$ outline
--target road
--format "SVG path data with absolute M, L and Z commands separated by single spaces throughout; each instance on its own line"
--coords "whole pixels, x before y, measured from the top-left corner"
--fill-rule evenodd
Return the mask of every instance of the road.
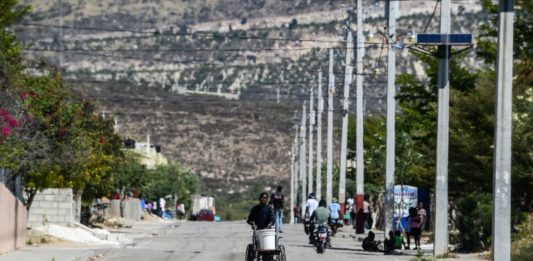
M 222 222 L 218 223 L 206 222 L 178 222 L 169 225 L 158 234 L 149 238 L 139 239 L 132 245 L 122 248 L 105 249 L 95 250 L 95 255 L 100 256 L 97 260 L 121 261 L 130 260 L 177 260 L 204 261 L 209 260 L 226 261 L 245 260 L 245 250 L 247 245 L 251 240 L 251 229 L 243 222 Z M 317 254 L 313 247 L 308 244 L 308 240 L 303 231 L 302 225 L 285 225 L 281 243 L 286 247 L 287 255 L 287 260 L 304 260 L 308 261 L 319 260 L 355 260 L 359 259 L 368 260 L 414 260 L 416 253 L 413 249 L 400 255 L 389 255 L 385 256 L 381 253 L 372 253 L 363 251 L 360 246 L 361 244 L 350 229 L 339 232 L 332 240 L 333 248 L 329 249 L 323 254 Z
M 228 261 L 245 260 L 245 253 L 246 247 L 251 241 L 251 229 L 244 221 L 215 223 L 211 222 L 192 222 L 182 221 L 148 222 L 144 221 L 135 223 L 132 228 L 124 228 L 114 231 L 127 240 L 119 247 L 74 244 L 66 242 L 56 245 L 27 246 L 22 249 L 0 256 L 0 261 L 80 261 L 84 260 L 97 261 L 173 261 L 177 260 L 190 261 Z M 403 250 L 397 255 L 384 255 L 380 253 L 365 252 L 361 248 L 362 237 L 356 237 L 351 229 L 346 228 L 339 232 L 332 240 L 333 249 L 328 248 L 324 254 L 317 254 L 314 248 L 309 244 L 302 225 L 284 225 L 284 232 L 280 241 L 286 248 L 288 261 L 359 260 L 416 260 L 416 250 Z M 474 254 L 469 255 L 459 255 L 455 258 L 445 260 L 484 260 Z M 433 246 L 422 242 L 425 255 L 429 258 Z M 376 232 L 378 240 L 383 237 L 382 233 Z

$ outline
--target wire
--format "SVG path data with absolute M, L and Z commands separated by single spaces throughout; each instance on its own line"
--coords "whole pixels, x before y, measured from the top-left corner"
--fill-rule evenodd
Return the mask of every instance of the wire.
M 212 32 L 208 32 L 180 33 L 165 32 L 153 31 L 139 31 L 124 29 L 109 29 L 93 27 L 84 27 L 64 26 L 49 24 L 27 23 L 20 23 L 16 26 L 36 27 L 45 28 L 59 28 L 75 30 L 97 31 L 108 32 L 119 32 L 137 34 L 150 34 L 150 36 L 188 36 L 205 35 L 213 37 L 226 37 L 245 40 L 261 40 L 278 41 L 301 42 L 333 43 L 345 43 L 345 40 L 323 40 L 301 39 L 277 38 L 260 37 L 254 36 L 250 37 L 244 36 L 233 36 L 232 34 L 238 35 L 240 31 L 246 33 L 246 31 L 242 30 L 226 33 Z
M 440 0 L 437 0 L 435 4 L 435 6 L 432 13 L 430 18 L 428 20 L 424 28 L 423 33 L 427 33 L 426 32 L 429 26 L 435 15 L 437 7 L 438 7 Z

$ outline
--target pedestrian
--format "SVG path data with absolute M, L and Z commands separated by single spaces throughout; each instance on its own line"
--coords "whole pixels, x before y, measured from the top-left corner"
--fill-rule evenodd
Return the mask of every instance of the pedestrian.
M 370 204 L 368 201 L 368 195 L 365 195 L 364 200 L 363 206 L 364 220 L 365 227 L 366 229 L 370 229 L 372 226 L 373 221 L 372 218 L 372 209 Z
M 272 205 L 274 210 L 275 223 L 275 227 L 278 232 L 283 233 L 282 228 L 283 219 L 284 199 L 284 195 L 282 192 L 282 187 L 278 186 L 275 192 L 271 194 L 270 205 Z
M 177 218 L 181 220 L 185 215 L 185 207 L 183 203 L 179 202 L 177 203 L 176 212 Z
M 349 217 L 349 224 L 355 225 L 355 219 L 354 204 L 354 200 L 352 197 L 348 197 L 346 200 L 346 209 L 345 213 L 348 213 Z
M 300 210 L 298 206 L 296 204 L 293 209 L 294 223 L 294 224 L 298 224 L 299 222 Z
M 413 219 L 417 214 L 417 212 L 416 208 L 412 207 L 410 208 L 409 209 L 409 214 L 406 220 L 405 232 L 407 240 L 407 245 L 406 249 L 409 250 L 410 248 L 410 243 L 412 234 L 411 232 Z
M 411 235 L 413 236 L 415 243 L 415 250 L 420 249 L 420 245 L 421 227 L 422 224 L 421 215 L 417 214 L 412 217 L 411 228 Z
M 425 209 L 424 208 L 424 204 L 421 202 L 418 203 L 418 207 L 417 214 L 420 216 L 421 220 L 421 230 L 423 230 L 425 228 L 426 222 L 427 213 Z
M 164 217 L 166 209 L 166 200 L 162 197 L 160 197 L 159 202 L 160 212 L 160 216 L 163 217 Z

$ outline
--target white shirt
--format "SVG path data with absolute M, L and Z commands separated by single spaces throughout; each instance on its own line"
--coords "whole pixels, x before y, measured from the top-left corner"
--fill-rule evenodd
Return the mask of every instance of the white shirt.
M 165 207 L 166 203 L 166 200 L 162 198 L 160 198 L 160 205 L 162 210 L 164 211 L 166 206 Z
M 370 213 L 370 204 L 366 201 L 364 201 L 364 213 Z
M 352 212 L 354 205 L 354 199 L 352 198 L 348 198 L 346 201 L 346 202 L 348 205 L 348 212 Z
M 310 218 L 311 215 L 318 206 L 318 203 L 316 199 L 308 199 L 306 203 L 306 207 L 308 212 L 307 213 L 307 214 Z

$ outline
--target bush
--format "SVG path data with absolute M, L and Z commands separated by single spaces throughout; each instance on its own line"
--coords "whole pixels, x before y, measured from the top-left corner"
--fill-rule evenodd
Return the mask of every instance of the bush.
M 528 218 L 525 218 L 521 225 L 518 226 L 518 233 L 516 233 L 516 240 L 512 244 L 512 249 L 511 256 L 513 261 L 520 261 L 533 260 L 533 235 L 531 235 L 531 231 L 533 231 L 533 214 L 530 213 Z
M 529 236 L 529 237 L 524 238 L 517 241 L 513 242 L 512 246 L 511 259 L 514 261 L 526 261 L 533 260 L 533 236 Z
M 458 209 L 457 221 L 456 225 L 459 231 L 458 239 L 459 241 L 459 250 L 464 251 L 477 251 L 484 250 L 490 247 L 491 243 L 492 221 L 492 216 L 491 195 L 484 193 L 473 193 L 458 199 L 457 205 Z

